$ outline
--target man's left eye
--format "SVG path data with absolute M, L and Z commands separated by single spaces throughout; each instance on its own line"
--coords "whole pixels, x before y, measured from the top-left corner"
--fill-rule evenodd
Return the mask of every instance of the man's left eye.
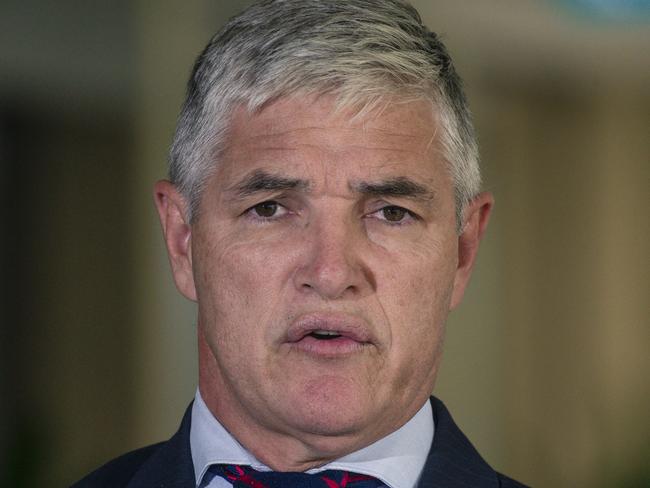
M 414 219 L 414 214 L 408 210 L 402 207 L 398 206 L 390 205 L 392 206 L 387 206 L 380 209 L 373 214 L 377 218 L 384 221 L 395 224 L 401 224 L 409 221 Z

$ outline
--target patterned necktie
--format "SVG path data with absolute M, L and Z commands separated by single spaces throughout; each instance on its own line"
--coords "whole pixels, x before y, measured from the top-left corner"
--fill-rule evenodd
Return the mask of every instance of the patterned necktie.
M 382 482 L 370 476 L 338 470 L 328 470 L 313 474 L 294 472 L 259 472 L 249 466 L 229 465 L 213 465 L 210 470 L 216 475 L 220 476 L 232 483 L 234 488 L 357 488 L 376 488 L 385 486 Z

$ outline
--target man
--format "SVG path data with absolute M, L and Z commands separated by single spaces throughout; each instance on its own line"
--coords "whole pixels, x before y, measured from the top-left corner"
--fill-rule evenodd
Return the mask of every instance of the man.
M 461 433 L 440 401 L 430 397 L 438 370 L 447 315 L 461 301 L 492 206 L 492 195 L 480 192 L 478 156 L 469 113 L 457 74 L 441 41 L 422 24 L 415 9 L 398 0 L 267 0 L 255 5 L 229 22 L 211 41 L 195 65 L 171 153 L 170 180 L 156 183 L 155 197 L 176 285 L 183 295 L 198 303 L 199 388 L 177 434 L 168 441 L 122 456 L 81 481 L 77 486 L 130 486 L 271 487 L 275 486 L 512 487 L 521 485 L 491 470 Z

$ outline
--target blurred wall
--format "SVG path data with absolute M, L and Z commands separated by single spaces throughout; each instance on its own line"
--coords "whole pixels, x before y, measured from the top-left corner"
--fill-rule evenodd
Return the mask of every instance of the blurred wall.
M 649 478 L 650 428 L 646 419 L 649 405 L 647 296 L 650 288 L 645 253 L 650 235 L 647 212 L 650 87 L 650 68 L 643 61 L 650 32 L 645 22 L 613 23 L 582 17 L 552 1 L 416 1 L 428 25 L 443 35 L 465 79 L 480 138 L 487 186 L 498 202 L 465 303 L 451 316 L 443 366 L 436 391 L 486 458 L 502 470 L 536 487 L 646 486 Z M 0 244 L 2 275 L 1 383 L 0 486 L 65 485 L 116 454 L 171 435 L 196 386 L 194 307 L 180 298 L 173 288 L 151 199 L 151 183 L 165 174 L 166 154 L 192 61 L 219 24 L 248 2 L 193 0 L 182 2 L 46 2 L 6 0 L 0 5 L 0 181 L 4 227 Z

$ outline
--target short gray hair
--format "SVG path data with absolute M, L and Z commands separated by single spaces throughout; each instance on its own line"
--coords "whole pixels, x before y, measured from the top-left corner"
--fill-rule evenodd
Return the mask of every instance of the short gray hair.
M 252 113 L 281 98 L 298 94 L 334 94 L 337 98 L 337 104 L 364 112 L 392 99 L 430 101 L 438 122 L 442 152 L 454 183 L 457 225 L 461 229 L 464 206 L 479 192 L 481 183 L 478 150 L 471 117 L 461 83 L 447 50 L 436 34 L 424 26 L 416 9 L 402 0 L 262 0 L 233 18 L 211 40 L 195 63 L 188 85 L 187 97 L 181 112 L 170 154 L 170 179 L 189 202 L 189 220 L 196 216 L 204 184 L 214 170 L 224 146 L 234 110 L 245 105 Z

